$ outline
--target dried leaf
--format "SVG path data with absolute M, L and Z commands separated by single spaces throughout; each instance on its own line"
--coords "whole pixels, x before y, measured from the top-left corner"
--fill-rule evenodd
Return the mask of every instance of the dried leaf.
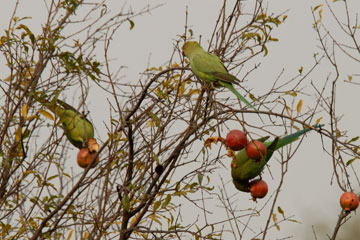
M 138 218 L 136 214 L 134 217 L 133 216 L 130 222 L 130 225 L 131 227 L 134 226 L 135 223 Z
M 54 121 L 54 118 L 52 114 L 42 109 L 40 109 L 38 110 L 40 114 L 44 116 L 44 117 Z
M 273 222 L 276 223 L 277 221 L 277 217 L 275 213 L 273 213 L 272 216 Z
M 28 114 L 27 108 L 27 104 L 25 104 L 22 108 L 21 110 L 22 114 L 25 119 L 27 118 L 27 112 Z
M 22 129 L 23 128 L 19 127 L 16 132 L 15 138 L 16 142 L 20 142 L 22 135 Z
M 300 74 L 302 73 L 303 69 L 303 67 L 302 67 L 298 70 Z
M 285 106 L 285 109 L 289 117 L 290 116 L 291 118 L 290 108 L 287 106 Z
M 302 108 L 303 101 L 304 100 L 300 99 L 297 105 L 297 112 L 300 113 Z
M 314 11 L 316 11 L 318 8 L 323 6 L 323 4 L 322 4 L 315 6 L 313 10 Z
M 184 94 L 185 88 L 185 83 L 186 82 L 182 81 L 180 86 L 179 93 L 179 97 L 180 97 Z
M 73 232 L 72 228 L 69 232 L 68 237 L 67 235 L 67 240 L 70 240 Z
M 278 206 L 278 211 L 283 217 L 285 220 L 284 211 L 280 208 L 282 207 Z
M 128 20 L 130 24 L 130 29 L 131 31 L 134 27 L 135 23 L 130 19 L 128 19 Z
M 321 117 L 316 120 L 316 124 L 319 124 L 322 119 L 322 117 Z

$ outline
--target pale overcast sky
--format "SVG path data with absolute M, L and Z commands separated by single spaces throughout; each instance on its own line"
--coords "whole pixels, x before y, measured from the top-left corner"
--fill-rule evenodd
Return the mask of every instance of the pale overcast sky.
M 222 1 L 217 0 L 175 1 L 127 1 L 127 6 L 132 6 L 134 10 L 139 9 L 148 4 L 154 5 L 165 4 L 149 13 L 134 19 L 135 27 L 130 31 L 127 25 L 119 30 L 112 45 L 111 58 L 115 59 L 113 63 L 118 66 L 123 65 L 127 67 L 122 73 L 125 81 L 135 81 L 139 79 L 139 74 L 145 70 L 149 61 L 152 66 L 159 66 L 165 64 L 171 54 L 177 35 L 182 34 L 184 30 L 185 12 L 188 6 L 189 16 L 188 22 L 193 30 L 195 39 L 201 34 L 204 48 L 208 47 L 207 43 Z M 302 224 L 292 223 L 285 223 L 280 226 L 282 230 L 271 230 L 267 239 L 281 239 L 288 236 L 294 236 L 294 239 L 312 239 L 312 224 L 316 230 L 324 229 L 330 235 L 340 212 L 339 199 L 342 192 L 335 183 L 331 184 L 333 170 L 330 157 L 323 153 L 320 136 L 314 132 L 307 134 L 299 150 L 293 158 L 290 164 L 290 171 L 286 176 L 277 206 L 281 206 L 287 216 L 293 215 Z M 302 65 L 305 69 L 313 64 L 313 54 L 319 51 L 316 33 L 312 28 L 313 23 L 311 8 L 325 2 L 317 1 L 272 0 L 268 5 L 268 14 L 276 14 L 287 11 L 288 18 L 280 27 L 274 30 L 273 36 L 280 40 L 268 46 L 269 52 L 268 56 L 256 58 L 256 62 L 261 62 L 261 66 L 246 84 L 253 94 L 258 95 L 263 94 L 284 68 L 283 81 L 296 75 L 298 70 Z M 360 100 L 359 93 L 359 87 L 350 84 L 342 83 L 337 92 L 338 99 L 337 106 L 338 115 L 344 115 L 340 126 L 348 130 L 348 136 L 358 136 L 360 131 L 359 122 L 360 114 L 356 108 Z M 239 205 L 244 209 L 255 207 L 260 208 L 277 187 L 280 164 L 273 158 L 269 164 L 274 179 L 269 175 L 269 171 L 265 169 L 263 177 L 268 183 L 270 188 L 268 197 L 254 204 L 246 193 L 238 193 Z M 17 15 L 33 17 L 28 22 L 32 28 L 39 31 L 42 23 L 46 17 L 43 1 L 37 0 L 22 0 Z M 102 109 L 106 99 L 101 99 L 101 91 L 93 90 L 89 99 L 91 116 L 101 136 L 101 127 L 107 119 L 103 119 L 104 114 L 96 114 L 97 109 Z M 3 0 L 0 16 L 1 36 L 7 26 L 15 1 L 11 0 Z M 340 56 L 338 62 L 341 66 L 342 80 L 349 74 L 360 73 L 359 65 Z M 331 68 L 325 63 L 309 77 L 314 81 L 321 83 L 325 81 Z M 237 191 L 232 186 L 229 168 L 214 175 L 222 175 L 223 179 L 228 182 L 227 191 L 234 193 Z M 107 5 L 114 13 L 123 6 L 123 1 L 112 0 Z M 183 218 L 193 219 L 192 206 L 184 207 Z M 354 11 L 360 12 L 360 0 L 348 1 Z M 314 97 L 305 98 L 304 105 L 312 106 L 311 101 L 315 101 Z M 350 220 L 349 224 L 356 222 L 359 226 L 360 218 L 356 216 Z M 214 220 L 219 214 L 220 208 L 214 207 Z M 263 211 L 261 218 L 266 219 L 267 212 Z M 355 190 L 359 193 L 360 187 L 354 184 Z M 218 188 L 222 187 L 220 182 L 213 185 Z M 324 18 L 330 13 L 324 10 Z M 324 234 L 317 239 L 326 239 Z M 107 137 L 104 130 L 101 137 Z M 0 58 L 0 63 L 4 64 L 4 59 Z M 1 74 L 1 79 L 7 75 Z M 352 102 L 357 105 L 351 107 Z M 353 166 L 359 167 L 359 163 Z

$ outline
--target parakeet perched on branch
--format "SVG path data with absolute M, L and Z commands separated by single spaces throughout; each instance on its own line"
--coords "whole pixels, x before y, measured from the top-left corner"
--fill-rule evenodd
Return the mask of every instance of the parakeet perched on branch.
M 251 159 L 247 156 L 245 148 L 237 152 L 236 157 L 236 161 L 231 162 L 231 173 L 235 187 L 241 191 L 248 191 L 249 181 L 259 175 L 263 170 L 266 164 L 270 159 L 274 151 L 295 141 L 302 135 L 311 130 L 322 127 L 320 125 L 314 125 L 310 128 L 305 128 L 295 133 L 285 136 L 281 138 L 277 137 L 272 141 L 266 141 L 268 137 L 258 140 L 263 142 L 267 148 L 266 156 L 261 160 L 257 160 Z
M 94 137 L 94 128 L 92 124 L 83 114 L 79 113 L 76 109 L 64 102 L 54 97 L 51 101 L 45 100 L 45 98 L 37 96 L 38 95 L 33 95 L 34 99 L 52 112 L 53 112 L 56 117 L 59 118 L 59 123 L 61 123 L 67 137 L 71 144 L 78 148 L 87 147 L 88 140 Z
M 188 41 L 182 46 L 183 53 L 190 61 L 190 65 L 192 70 L 196 76 L 206 82 L 211 84 L 215 87 L 221 86 L 226 88 L 230 90 L 239 99 L 243 102 L 249 107 L 257 111 L 258 111 L 255 107 L 240 94 L 233 86 L 233 84 L 238 84 L 239 80 L 234 76 L 228 73 L 228 72 L 221 60 L 217 56 L 210 53 L 204 50 L 197 42 L 193 41 Z

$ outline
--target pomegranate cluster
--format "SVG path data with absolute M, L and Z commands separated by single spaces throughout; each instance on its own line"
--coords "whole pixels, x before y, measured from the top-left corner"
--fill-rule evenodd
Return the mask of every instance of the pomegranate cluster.
M 245 146 L 245 150 L 248 157 L 252 159 L 259 160 L 263 159 L 265 157 L 266 153 L 266 147 L 264 143 L 260 141 L 256 140 L 249 142 L 248 141 L 245 133 L 239 130 L 232 130 L 227 134 L 226 138 L 225 145 L 229 148 L 234 151 L 238 151 L 243 149 Z
M 264 143 L 258 140 L 254 140 L 249 142 L 245 133 L 239 130 L 232 130 L 226 135 L 225 145 L 233 151 L 237 151 L 241 150 L 245 148 L 246 155 L 251 159 L 257 160 L 261 160 L 265 158 L 267 149 Z M 266 182 L 258 179 L 259 180 L 253 180 L 249 185 L 249 189 L 253 200 L 256 201 L 256 199 L 265 197 L 268 191 L 268 187 Z

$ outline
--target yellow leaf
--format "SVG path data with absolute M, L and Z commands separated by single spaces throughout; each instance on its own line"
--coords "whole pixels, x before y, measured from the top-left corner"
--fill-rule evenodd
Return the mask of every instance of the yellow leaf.
M 303 101 L 304 100 L 300 99 L 297 105 L 297 112 L 300 113 L 302 108 Z
M 151 220 L 152 218 L 152 220 L 160 225 L 161 225 L 163 224 L 159 221 L 159 217 L 154 214 L 152 214 L 148 216 Z
M 13 76 L 15 75 L 10 75 L 4 79 L 2 80 L 6 82 L 10 82 L 12 78 L 12 76 Z
M 84 238 L 82 239 L 86 240 L 87 240 L 87 239 L 89 236 L 89 232 L 86 231 L 84 234 Z
M 316 120 L 316 124 L 319 124 L 323 117 L 321 117 Z
M 24 77 L 27 78 L 31 78 L 32 74 L 33 74 L 35 69 L 32 67 L 28 68 L 25 72 L 25 73 Z
M 25 119 L 27 118 L 27 111 L 28 113 L 27 108 L 27 104 L 25 104 L 22 108 L 21 110 L 22 114 Z
M 272 216 L 274 223 L 278 222 L 277 221 L 276 212 L 275 214 L 274 212 Z
M 116 139 L 114 140 L 119 141 L 121 137 L 121 132 L 117 132 L 116 135 Z
M 24 172 L 24 176 L 32 173 L 38 173 L 36 171 L 32 170 L 28 170 Z
M 68 235 L 67 240 L 70 240 L 73 232 L 73 230 L 70 230 Z
M 179 93 L 180 98 L 184 93 L 185 89 L 185 82 L 183 81 L 180 86 Z
M 286 111 L 289 117 L 290 116 L 291 118 L 291 112 L 290 114 L 289 107 L 287 106 L 285 106 Z
M 322 9 L 320 9 L 319 12 L 319 21 L 318 19 L 319 23 L 322 19 Z
M 16 132 L 16 135 L 15 136 L 16 142 L 20 142 L 22 135 L 22 129 L 20 126 Z
M 352 76 L 350 75 L 348 75 L 348 79 L 351 83 L 352 79 Z
M 137 221 L 137 216 L 136 215 L 131 219 L 130 224 L 131 227 L 134 226 L 136 219 Z
M 323 4 L 322 4 L 315 6 L 313 10 L 314 11 L 316 11 L 318 8 L 323 6 Z
M 154 123 L 152 119 L 149 119 L 148 123 L 147 123 L 146 127 L 148 127 L 152 128 L 154 125 Z
M 54 118 L 51 113 L 48 112 L 42 109 L 40 109 L 38 110 L 40 114 L 44 116 L 46 118 L 51 119 L 49 120 L 54 120 Z
M 196 94 L 200 94 L 201 90 L 197 89 L 190 89 L 188 92 L 189 95 L 191 96 Z
M 38 119 L 40 118 L 35 115 L 32 115 L 26 118 L 28 119 L 26 120 L 31 121 L 33 119 L 38 118 Z

